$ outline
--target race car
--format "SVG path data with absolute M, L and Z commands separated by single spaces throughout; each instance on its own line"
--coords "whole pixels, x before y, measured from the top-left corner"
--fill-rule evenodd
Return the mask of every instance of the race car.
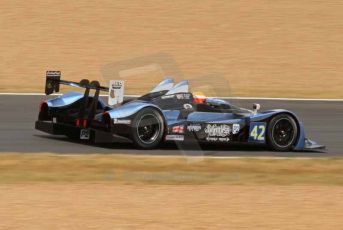
M 46 79 L 45 94 L 48 95 L 59 92 L 60 84 L 77 87 L 86 89 L 84 93 L 76 92 L 71 92 L 42 101 L 40 105 L 38 119 L 35 124 L 35 129 L 55 135 L 65 135 L 69 137 L 99 143 L 115 143 L 119 140 L 131 141 L 137 148 L 148 149 L 155 148 L 166 142 L 191 143 L 215 143 L 261 145 L 275 151 L 297 151 L 322 149 L 326 147 L 306 138 L 303 124 L 294 112 L 282 109 L 276 109 L 259 112 L 260 104 L 253 104 L 253 110 L 237 107 L 226 100 L 210 97 L 206 97 L 202 94 L 194 94 L 189 91 L 189 82 L 185 80 L 175 84 L 172 78 L 165 79 L 161 82 L 148 93 L 138 98 L 124 99 L 124 81 L 110 81 L 110 87 L 103 87 L 96 81 L 89 82 L 86 78 L 78 82 L 61 80 L 61 71 L 47 71 Z M 108 92 L 108 103 L 99 95 L 102 90 Z M 89 93 L 94 89 L 94 94 Z

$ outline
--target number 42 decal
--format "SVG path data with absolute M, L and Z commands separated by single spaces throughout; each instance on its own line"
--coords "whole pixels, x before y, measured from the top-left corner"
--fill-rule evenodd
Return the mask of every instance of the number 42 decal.
M 265 143 L 266 124 L 265 122 L 264 122 L 252 122 L 250 126 L 249 135 L 249 139 L 248 141 L 250 142 Z

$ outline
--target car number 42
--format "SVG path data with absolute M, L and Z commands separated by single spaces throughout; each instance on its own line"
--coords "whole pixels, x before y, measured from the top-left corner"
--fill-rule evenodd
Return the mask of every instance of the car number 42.
M 250 127 L 249 136 L 249 142 L 255 142 L 264 143 L 265 141 L 266 123 L 264 122 L 252 122 Z

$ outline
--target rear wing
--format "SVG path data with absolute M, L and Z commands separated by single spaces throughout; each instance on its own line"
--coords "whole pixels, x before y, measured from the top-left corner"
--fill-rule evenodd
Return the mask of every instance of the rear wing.
M 98 104 L 100 93 L 100 91 L 104 91 L 108 92 L 109 96 L 109 105 L 114 105 L 123 102 L 124 85 L 124 81 L 112 80 L 110 82 L 110 88 L 99 85 L 101 84 L 97 81 L 89 81 L 88 79 L 84 79 L 79 82 L 68 81 L 66 80 L 61 80 L 61 71 L 46 71 L 46 75 L 45 94 L 48 95 L 59 92 L 61 84 L 70 86 L 74 87 L 85 88 L 84 96 L 80 105 L 79 112 L 77 120 L 82 122 L 83 126 L 85 126 L 94 119 Z M 90 96 L 90 89 L 95 91 L 94 95 Z M 90 106 L 89 104 L 90 97 L 92 98 Z
M 60 84 L 65 85 L 82 88 L 88 89 L 92 89 L 100 91 L 109 91 L 108 87 L 101 86 L 99 82 L 97 81 L 91 81 L 91 82 L 87 79 L 83 79 L 79 82 L 68 81 L 66 80 L 61 80 L 61 71 L 46 71 L 46 79 L 45 90 L 45 94 L 48 95 L 55 93 L 58 93 L 60 89 Z
M 109 97 L 108 98 L 108 105 L 115 105 L 123 102 L 124 92 L 124 81 L 118 80 L 110 80 L 110 88 L 108 87 L 101 86 L 98 81 L 91 81 L 91 82 L 87 79 L 83 79 L 79 82 L 70 81 L 66 80 L 61 80 L 61 71 L 46 71 L 46 75 L 45 94 L 48 95 L 55 93 L 58 93 L 60 89 L 60 85 L 66 85 L 74 87 L 83 88 L 85 89 L 85 97 L 88 98 L 90 90 L 95 90 L 95 94 L 94 97 L 98 97 L 101 91 L 108 92 Z

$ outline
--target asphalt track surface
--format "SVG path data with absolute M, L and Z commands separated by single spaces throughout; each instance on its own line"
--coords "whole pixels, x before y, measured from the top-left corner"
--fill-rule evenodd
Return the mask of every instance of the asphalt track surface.
M 170 144 L 154 150 L 143 150 L 135 149 L 132 144 L 118 143 L 103 145 L 92 145 L 77 141 L 71 141 L 63 136 L 52 136 L 34 129 L 34 125 L 38 112 L 38 105 L 44 96 L 28 96 L 0 95 L 0 152 L 38 153 L 49 152 L 60 154 L 86 154 L 93 153 L 106 154 L 149 155 L 175 155 L 198 156 L 255 156 L 310 157 L 343 156 L 343 102 L 319 101 L 291 101 L 269 100 L 231 100 L 232 104 L 247 108 L 251 108 L 253 102 L 260 103 L 262 107 L 261 109 L 282 108 L 292 110 L 301 118 L 304 123 L 307 137 L 316 141 L 327 146 L 326 152 L 288 152 L 282 153 L 269 151 L 263 148 L 257 148 L 249 146 L 196 146 L 190 149 L 185 150 L 181 149 L 176 145 Z

